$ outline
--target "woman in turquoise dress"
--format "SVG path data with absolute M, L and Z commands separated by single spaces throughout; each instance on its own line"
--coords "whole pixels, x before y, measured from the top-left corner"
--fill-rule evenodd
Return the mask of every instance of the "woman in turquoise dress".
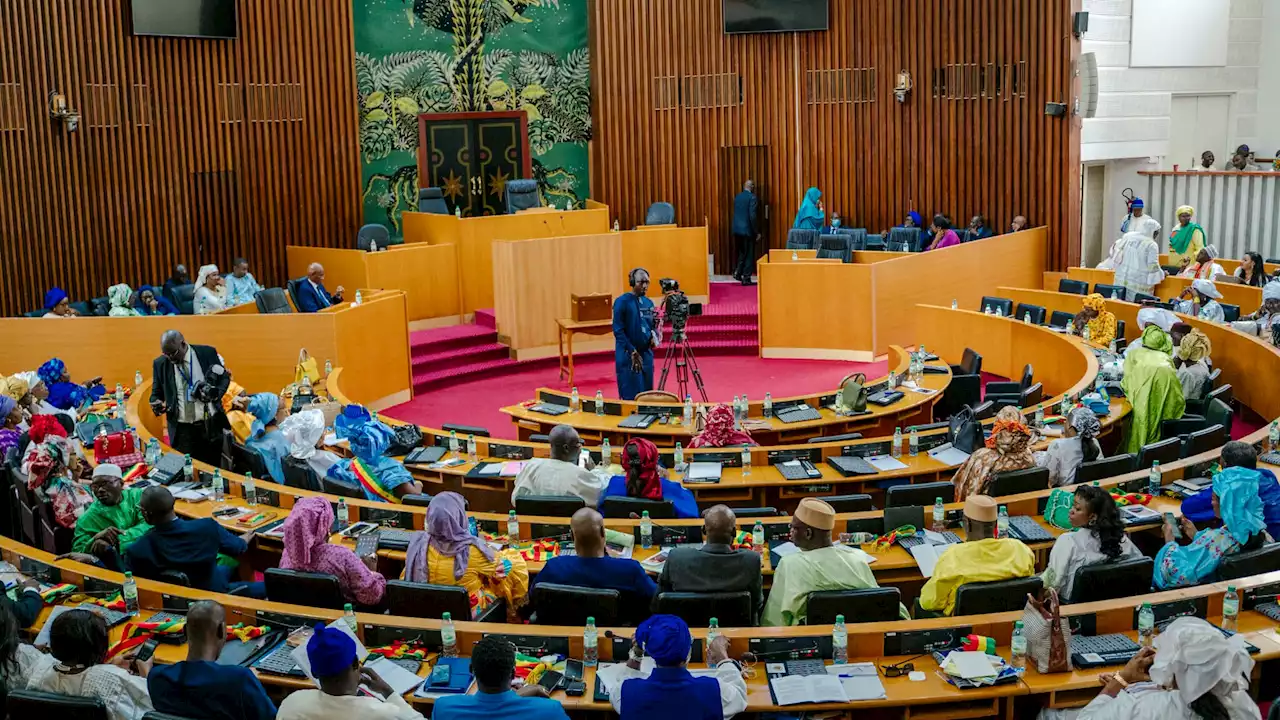
M 1155 558 L 1154 585 L 1159 590 L 1195 585 L 1209 580 L 1216 576 L 1220 564 L 1226 555 L 1258 549 L 1268 540 L 1262 502 L 1259 496 L 1258 472 L 1232 472 L 1240 468 L 1230 468 L 1214 477 L 1212 485 L 1212 502 L 1215 515 L 1222 520 L 1222 527 L 1197 531 L 1193 522 L 1183 516 L 1180 529 L 1183 535 L 1192 539 L 1189 544 L 1179 545 L 1175 538 L 1175 528 L 1167 522 L 1164 527 L 1165 544 Z

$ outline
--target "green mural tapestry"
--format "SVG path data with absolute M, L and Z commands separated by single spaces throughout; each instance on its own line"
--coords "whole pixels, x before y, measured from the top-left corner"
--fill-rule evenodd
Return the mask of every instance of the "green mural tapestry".
M 356 73 L 363 172 L 365 221 L 386 224 L 398 237 L 402 212 L 415 206 L 417 190 L 418 113 L 523 110 L 527 111 L 534 173 L 547 200 L 561 206 L 570 200 L 579 205 L 589 191 L 587 142 L 591 134 L 590 87 L 586 0 L 355 0 Z

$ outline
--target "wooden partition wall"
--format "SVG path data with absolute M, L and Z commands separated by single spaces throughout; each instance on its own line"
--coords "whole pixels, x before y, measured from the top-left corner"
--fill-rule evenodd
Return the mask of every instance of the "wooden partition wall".
M 112 283 L 161 283 L 177 261 L 186 263 L 193 276 L 200 263 L 213 262 L 225 268 L 237 254 L 247 257 L 258 280 L 276 286 L 285 280 L 285 245 L 353 245 L 361 214 L 351 3 L 307 0 L 237 0 L 240 38 L 232 40 L 133 37 L 128 0 L 5 0 L 0 3 L 0 250 L 5 272 L 0 287 L 0 314 L 13 315 L 37 308 L 49 286 L 62 286 L 78 301 L 104 295 Z M 81 118 L 75 133 L 49 118 L 49 94 L 57 89 Z
M 813 185 L 823 190 L 827 211 L 841 211 L 848 225 L 878 232 L 901 222 L 907 211 L 944 212 L 963 225 L 976 213 L 1002 229 L 1019 213 L 1048 228 L 1050 269 L 1079 264 L 1079 120 L 1045 115 L 1046 102 L 1071 104 L 1078 43 L 1071 34 L 1072 12 L 1082 9 L 1078 0 L 831 0 L 829 31 L 725 36 L 720 0 L 591 0 L 594 125 L 592 195 L 615 210 L 624 225 L 637 224 L 652 201 L 672 202 L 680 225 L 708 223 L 717 272 L 728 273 L 736 258 L 729 226 L 733 196 L 749 176 L 757 182 L 769 247 L 782 247 L 804 190 Z M 892 94 L 899 71 L 908 71 L 914 89 L 901 104 Z

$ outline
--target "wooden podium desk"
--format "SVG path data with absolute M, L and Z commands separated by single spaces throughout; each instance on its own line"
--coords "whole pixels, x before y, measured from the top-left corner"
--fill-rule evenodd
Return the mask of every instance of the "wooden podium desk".
M 1227 283 L 1215 283 L 1217 288 L 1224 297 L 1218 302 L 1239 306 L 1242 315 L 1252 314 L 1261 306 L 1262 298 L 1261 288 Z M 1168 276 L 1156 286 L 1154 294 L 1163 301 L 1177 298 L 1194 280 L 1173 276 Z M 1089 268 L 1068 268 L 1067 274 L 1070 279 L 1079 280 L 1095 285 L 1099 283 L 1114 284 L 1114 272 L 1109 270 L 1101 270 Z
M 375 254 L 359 250 L 290 246 L 286 248 L 289 277 L 294 278 L 305 276 L 310 263 L 319 262 L 325 267 L 325 286 L 332 290 L 344 285 L 347 300 L 353 299 L 355 289 L 375 288 L 401 290 L 405 293 L 408 318 L 414 330 L 461 323 L 461 292 L 458 284 L 457 249 L 454 245 L 394 245 Z

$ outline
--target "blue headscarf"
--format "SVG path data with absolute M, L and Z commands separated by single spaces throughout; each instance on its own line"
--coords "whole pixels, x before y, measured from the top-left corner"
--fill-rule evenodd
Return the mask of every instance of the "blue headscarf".
M 1137 208 L 1145 208 L 1145 203 L 1143 199 L 1138 197 L 1135 197 L 1130 204 L 1130 209 Z
M 379 422 L 368 422 L 352 430 L 353 434 L 349 438 L 349 445 L 352 453 L 370 469 L 379 485 L 389 492 L 406 483 L 415 483 L 414 478 L 402 464 L 394 459 L 383 456 L 390 444 L 393 432 L 389 427 Z M 351 487 L 362 488 L 360 481 L 352 469 L 352 461 L 348 460 L 332 465 L 327 474 L 327 478 Z M 383 498 L 365 490 L 366 498 L 373 501 L 383 501 Z
M 41 365 L 37 372 L 38 377 L 42 380 L 47 387 L 51 388 L 55 384 L 62 382 L 66 369 L 65 363 L 58 358 L 54 358 Z
M 915 210 L 908 212 L 907 217 L 911 219 L 913 223 L 916 228 L 924 228 L 922 215 Z
M 135 296 L 134 307 L 143 315 L 177 315 L 178 311 L 176 307 L 156 289 L 152 286 L 148 285 L 142 285 Z M 153 313 L 151 309 L 142 302 L 142 294 L 147 291 L 150 291 L 157 301 L 157 310 Z
M 352 404 L 344 407 L 341 412 L 334 420 L 335 435 L 340 439 L 350 439 L 356 430 L 365 424 L 371 422 L 372 417 L 369 411 L 361 405 Z
M 65 363 L 57 358 L 53 358 L 38 368 L 37 375 L 49 391 L 48 403 L 58 409 L 65 410 L 81 407 L 102 397 L 106 392 L 105 387 L 99 385 L 89 388 L 70 382 L 63 382 L 62 378 L 66 370 Z
M 793 228 L 819 230 L 823 227 L 824 211 L 816 207 L 823 194 L 816 187 L 812 187 L 807 190 L 802 204 L 795 218 Z
M 1253 535 L 1266 529 L 1262 502 L 1259 495 L 1259 472 L 1241 467 L 1232 467 L 1224 470 L 1213 478 L 1212 488 L 1219 501 L 1219 513 L 1225 528 L 1236 542 L 1242 545 L 1246 544 Z
M 273 393 L 259 393 L 251 396 L 247 406 L 248 412 L 254 416 L 251 431 L 251 437 L 257 437 L 263 433 L 267 424 L 274 420 L 279 408 L 279 397 Z
M 687 661 L 692 644 L 692 638 L 688 627 L 684 620 L 674 615 L 660 614 L 651 616 L 637 627 L 634 638 L 648 656 L 652 657 L 658 666 L 669 667 L 677 666 Z
M 67 293 L 60 288 L 54 287 L 45 294 L 44 301 L 44 309 L 51 310 L 59 304 L 63 300 L 68 298 Z

